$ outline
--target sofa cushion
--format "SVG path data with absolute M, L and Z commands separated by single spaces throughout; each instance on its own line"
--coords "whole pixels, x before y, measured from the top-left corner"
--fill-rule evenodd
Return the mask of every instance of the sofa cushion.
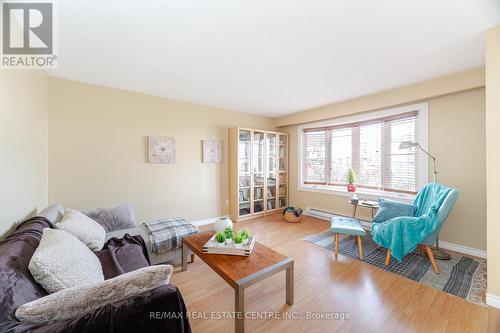
M 50 221 L 50 222 L 54 224 L 60 222 L 63 216 L 65 211 L 63 207 L 62 206 L 58 204 L 54 204 L 49 206 L 45 208 L 37 214 L 38 216 L 43 217 Z
M 105 280 L 119 275 L 145 267 L 150 266 L 148 251 L 142 237 L 138 235 L 132 236 L 126 233 L 123 237 L 117 238 L 112 238 L 107 241 L 102 250 L 96 253 L 101 263 Z
M 96 255 L 84 244 L 75 237 L 65 231 L 61 230 L 45 228 L 38 246 L 31 258 L 28 268 L 35 281 L 39 283 L 47 292 L 52 293 L 65 289 L 77 286 L 82 286 L 103 281 L 104 278 L 100 262 Z
M 15 231 L 4 239 L 0 241 L 0 332 L 3 328 L 13 326 L 17 321 L 13 315 L 17 307 L 28 302 L 47 295 L 47 293 L 40 285 L 36 283 L 29 271 L 28 266 L 31 257 L 38 246 L 42 235 L 43 229 L 52 226 L 49 221 L 40 217 L 33 217 L 19 225 Z
M 97 222 L 104 228 L 106 232 L 122 229 L 134 227 L 136 226 L 134 217 L 133 206 L 130 204 L 126 204 L 111 208 L 101 208 L 84 213 L 89 217 Z
M 417 209 L 415 205 L 405 203 L 386 199 L 379 199 L 379 208 L 375 216 L 371 222 L 378 223 L 384 222 L 396 217 L 409 216 L 413 217 Z
M 75 287 L 66 289 L 20 306 L 15 313 L 17 320 L 42 324 L 49 322 L 63 320 L 84 315 L 93 311 L 107 304 L 115 303 L 167 284 L 173 271 L 172 265 L 159 265 L 142 268 L 138 270 L 124 274 L 108 280 L 80 287 Z
M 103 227 L 98 223 L 79 211 L 67 208 L 61 221 L 55 224 L 56 228 L 66 231 L 76 237 L 93 251 L 101 250 L 104 244 L 106 233 Z

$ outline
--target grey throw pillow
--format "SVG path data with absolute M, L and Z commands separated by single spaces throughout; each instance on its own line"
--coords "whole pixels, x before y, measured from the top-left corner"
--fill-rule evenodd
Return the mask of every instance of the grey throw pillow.
M 134 227 L 136 226 L 134 217 L 133 206 L 130 204 L 126 204 L 111 208 L 101 208 L 91 211 L 84 213 L 89 217 L 100 224 L 104 228 L 106 232 Z

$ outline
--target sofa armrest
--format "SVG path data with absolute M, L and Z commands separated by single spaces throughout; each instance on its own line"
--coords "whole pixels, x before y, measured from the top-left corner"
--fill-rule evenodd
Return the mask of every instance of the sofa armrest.
M 10 332 L 25 332 L 29 331 L 39 333 L 94 332 L 170 332 L 191 333 L 185 304 L 181 294 L 176 286 L 168 284 L 112 304 L 108 304 L 84 316 L 42 325 L 16 322 L 19 324 L 12 327 Z

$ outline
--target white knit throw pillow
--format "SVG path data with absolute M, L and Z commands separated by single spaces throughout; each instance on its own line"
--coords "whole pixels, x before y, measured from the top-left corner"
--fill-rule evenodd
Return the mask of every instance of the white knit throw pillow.
M 42 236 L 39 245 L 33 254 L 30 260 L 28 268 L 34 279 L 38 283 L 49 293 L 53 293 L 65 289 L 77 286 L 82 286 L 98 282 L 102 282 L 104 278 L 101 264 L 98 258 L 88 247 L 75 237 L 65 231 L 56 229 L 44 228 Z
M 101 250 L 104 244 L 106 232 L 102 226 L 98 223 L 79 211 L 67 208 L 60 222 L 55 225 L 58 229 L 64 230 L 77 238 L 90 248 L 93 251 L 97 251 Z

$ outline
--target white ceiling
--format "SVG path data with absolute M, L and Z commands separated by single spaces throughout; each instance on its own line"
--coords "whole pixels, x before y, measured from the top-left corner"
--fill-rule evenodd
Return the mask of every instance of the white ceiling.
M 59 69 L 50 74 L 58 77 L 260 115 L 275 117 L 478 67 L 484 65 L 483 31 L 500 23 L 500 0 L 330 0 L 171 0 L 155 1 L 105 0 L 58 0 Z

